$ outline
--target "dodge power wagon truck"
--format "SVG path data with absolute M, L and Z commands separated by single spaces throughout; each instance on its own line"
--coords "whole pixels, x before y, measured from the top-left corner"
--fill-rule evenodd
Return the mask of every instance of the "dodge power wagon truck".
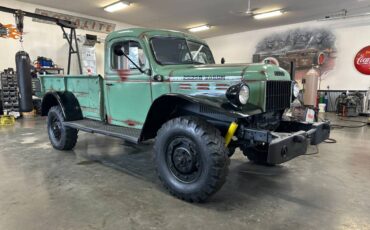
M 229 159 L 238 147 L 249 160 L 258 164 L 271 165 L 280 164 L 305 153 L 309 145 L 317 145 L 329 137 L 330 128 L 328 123 L 315 123 L 289 122 L 282 119 L 284 111 L 298 95 L 297 87 L 288 72 L 274 65 L 264 64 L 240 64 L 216 65 L 211 51 L 205 41 L 184 33 L 173 31 L 138 28 L 117 31 L 108 35 L 105 42 L 105 76 L 40 76 L 43 99 L 42 104 L 42 115 L 48 115 L 47 128 L 50 141 L 54 148 L 60 150 L 71 150 L 76 144 L 79 131 L 102 134 L 123 139 L 136 144 L 154 138 L 154 163 L 159 177 L 165 188 L 176 197 L 191 202 L 200 202 L 205 200 L 221 188 L 225 181 L 228 171 Z

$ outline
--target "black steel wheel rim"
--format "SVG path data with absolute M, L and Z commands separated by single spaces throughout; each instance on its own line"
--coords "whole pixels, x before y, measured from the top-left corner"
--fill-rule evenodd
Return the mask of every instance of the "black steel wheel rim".
M 198 151 L 194 142 L 186 137 L 176 137 L 170 141 L 167 147 L 166 154 L 166 162 L 169 169 L 174 176 L 180 181 L 186 183 L 190 183 L 198 179 L 201 174 L 202 170 L 202 161 L 201 156 Z
M 52 116 L 51 119 L 50 125 L 51 133 L 55 139 L 59 141 L 61 138 L 62 129 L 62 125 L 58 118 L 56 116 Z

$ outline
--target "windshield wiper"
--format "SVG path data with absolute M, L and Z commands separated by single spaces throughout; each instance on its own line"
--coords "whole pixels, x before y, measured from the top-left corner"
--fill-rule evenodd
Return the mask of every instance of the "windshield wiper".
M 198 50 L 197 50 L 195 54 L 192 58 L 195 59 L 203 48 L 204 46 L 205 45 L 201 45 Z

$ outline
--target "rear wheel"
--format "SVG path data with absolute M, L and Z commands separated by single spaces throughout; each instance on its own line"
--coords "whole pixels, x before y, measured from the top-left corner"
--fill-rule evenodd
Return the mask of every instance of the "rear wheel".
M 256 145 L 258 146 L 250 147 L 243 149 L 243 153 L 248 159 L 256 164 L 263 165 L 274 166 L 274 164 L 271 164 L 267 162 L 268 152 L 268 146 L 266 145 Z
M 170 193 L 179 198 L 191 202 L 201 202 L 205 200 L 220 189 L 225 182 L 228 171 L 229 160 L 224 140 L 217 129 L 208 123 L 200 119 L 193 117 L 181 117 L 169 121 L 162 126 L 157 135 L 154 147 L 154 159 L 158 175 L 164 186 Z
M 65 119 L 62 110 L 60 106 L 54 106 L 49 110 L 48 114 L 47 127 L 48 131 L 49 139 L 52 145 L 55 149 L 62 150 L 69 150 L 73 149 L 76 144 L 78 136 L 78 130 L 64 126 L 63 121 L 64 123 Z

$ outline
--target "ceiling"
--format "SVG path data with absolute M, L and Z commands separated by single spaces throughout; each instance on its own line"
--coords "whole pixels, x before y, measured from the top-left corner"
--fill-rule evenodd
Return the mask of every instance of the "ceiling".
M 349 10 L 349 14 L 370 12 L 370 0 L 252 0 L 252 8 L 258 10 L 255 12 L 264 12 L 279 9 L 285 9 L 286 13 L 280 17 L 257 21 L 250 17 L 237 15 L 231 12 L 243 11 L 247 9 L 248 4 L 248 0 L 128 0 L 133 3 L 130 7 L 118 12 L 112 13 L 108 13 L 103 10 L 103 7 L 118 0 L 20 0 L 22 1 L 75 12 L 102 18 L 119 21 L 125 23 L 145 27 L 171 29 L 184 31 L 188 28 L 200 25 L 207 24 L 211 25 L 212 29 L 208 31 L 197 33 L 197 35 L 204 38 L 276 26 L 295 23 L 317 19 L 325 17 L 343 9 Z

